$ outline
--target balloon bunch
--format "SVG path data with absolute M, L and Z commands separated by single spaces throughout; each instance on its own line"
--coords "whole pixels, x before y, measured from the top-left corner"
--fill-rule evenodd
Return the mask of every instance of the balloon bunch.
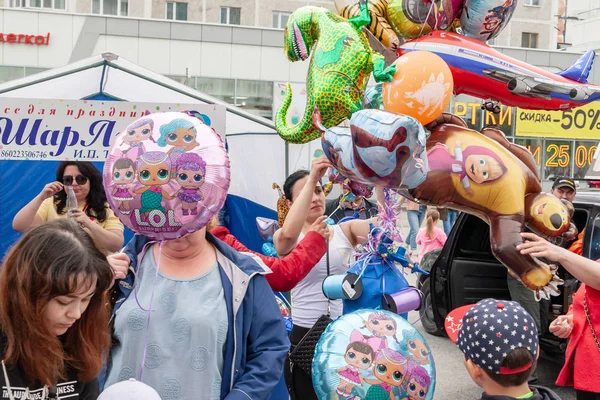
M 399 245 L 403 242 L 401 233 L 396 223 L 397 215 L 394 210 L 394 206 L 391 191 L 386 189 L 384 193 L 383 204 L 380 204 L 378 217 L 379 227 L 371 227 L 368 240 L 364 245 L 360 246 L 355 254 L 356 260 L 347 272 L 357 275 L 361 280 L 364 288 L 363 295 L 356 299 L 344 299 L 344 313 L 351 312 L 361 308 L 386 309 L 401 314 L 406 318 L 408 311 L 419 309 L 421 305 L 421 295 L 419 291 L 409 285 L 405 277 L 404 268 L 410 268 L 412 272 L 427 273 L 419 269 L 417 264 L 412 262 L 406 253 L 406 249 Z
M 407 312 L 421 307 L 422 296 L 417 289 L 410 287 L 404 276 L 404 268 L 411 268 L 413 272 L 427 273 L 419 269 L 417 265 L 412 263 L 405 253 L 406 249 L 400 246 L 402 236 L 396 225 L 396 217 L 391 191 L 386 189 L 382 205 L 378 216 L 379 226 L 375 228 L 372 224 L 367 243 L 359 246 L 355 256 L 356 260 L 349 269 L 347 274 L 337 275 L 331 275 L 324 280 L 323 289 L 325 296 L 331 299 L 344 299 L 344 314 L 363 308 L 386 309 L 407 316 Z
M 517 0 L 425 0 L 421 1 L 401 0 L 373 0 L 368 3 L 368 9 L 371 20 L 367 27 L 374 37 L 382 43 L 386 48 L 395 48 L 405 40 L 415 39 L 436 30 L 458 32 L 466 36 L 483 41 L 494 39 L 504 29 L 510 20 L 516 7 Z M 335 0 L 336 9 L 341 17 L 350 18 L 360 15 L 360 0 Z

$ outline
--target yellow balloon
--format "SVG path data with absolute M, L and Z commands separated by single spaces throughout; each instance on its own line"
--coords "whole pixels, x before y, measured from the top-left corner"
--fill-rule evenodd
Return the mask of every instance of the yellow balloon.
M 422 51 L 414 51 L 406 54 L 396 60 L 396 71 L 393 81 L 384 83 L 382 93 L 384 109 L 388 111 L 413 117 L 424 125 L 434 120 L 442 114 L 449 104 L 453 93 L 453 79 L 450 69 L 443 59 L 433 53 Z
M 400 43 L 399 39 L 390 24 L 387 18 L 387 14 L 388 0 L 370 0 L 368 3 L 369 14 L 371 18 L 371 22 L 367 27 L 372 34 L 387 48 L 396 48 Z M 339 15 L 344 18 L 349 19 L 360 15 L 360 9 L 359 0 L 334 0 L 335 5 Z

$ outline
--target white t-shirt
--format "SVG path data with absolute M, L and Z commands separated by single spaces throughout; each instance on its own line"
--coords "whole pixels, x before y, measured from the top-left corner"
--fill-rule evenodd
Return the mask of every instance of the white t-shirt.
M 291 290 L 292 308 L 292 319 L 294 324 L 306 328 L 311 328 L 319 318 L 322 315 L 327 313 L 328 301 L 322 291 L 322 284 L 327 275 L 326 254 L 297 286 Z M 353 251 L 352 245 L 338 224 L 332 227 L 334 233 L 329 245 L 330 274 L 342 274 L 347 272 Z M 335 319 L 342 315 L 343 307 L 342 300 L 331 300 L 331 318 Z M 301 234 L 299 241 L 304 237 Z

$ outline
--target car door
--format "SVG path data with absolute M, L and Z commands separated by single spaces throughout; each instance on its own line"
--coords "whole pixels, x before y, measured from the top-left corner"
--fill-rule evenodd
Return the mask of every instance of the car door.
M 492 255 L 490 243 L 490 230 L 489 225 L 478 217 L 468 215 L 465 219 L 461 234 L 456 242 L 448 275 L 449 295 L 449 304 L 452 309 L 463 305 L 472 304 L 486 298 L 505 299 L 510 299 L 507 283 L 507 269 Z
M 440 256 L 431 270 L 431 300 L 434 317 L 437 326 L 442 327 L 444 319 L 449 311 L 460 306 L 475 303 L 484 298 L 510 299 L 510 295 L 507 286 L 507 269 L 492 256 L 489 238 L 489 225 L 476 216 L 462 213 L 457 222 Z

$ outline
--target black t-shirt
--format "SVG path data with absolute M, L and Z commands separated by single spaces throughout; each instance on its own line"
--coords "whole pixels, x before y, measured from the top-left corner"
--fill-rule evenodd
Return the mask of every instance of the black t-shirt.
M 354 216 L 352 215 L 357 211 L 349 208 L 347 209 L 342 209 L 339 205 L 339 198 L 326 201 L 326 206 L 325 215 L 329 216 L 337 224 L 342 218 Z M 375 204 L 363 198 L 363 207 L 366 209 L 360 213 L 359 219 L 369 219 L 373 217 L 377 216 L 378 210 L 378 206 Z
M 44 385 L 37 381 L 32 384 L 28 385 L 25 379 L 22 368 L 19 366 L 6 365 L 7 374 L 13 397 L 16 400 L 26 399 L 43 400 L 63 399 L 76 400 L 96 400 L 99 395 L 99 387 L 97 379 L 86 383 L 79 381 L 76 372 L 71 369 L 67 369 L 67 379 L 58 381 L 56 387 L 50 389 L 48 397 L 43 397 Z M 8 389 L 4 372 L 0 365 L 0 384 L 2 391 L 0 395 L 0 399 L 7 400 L 11 399 Z M 4 358 L 5 348 L 5 337 L 0 337 L 1 350 L 2 358 Z M 29 396 L 25 398 L 24 393 L 29 388 Z M 39 356 L 43 357 L 43 350 L 40 348 Z

